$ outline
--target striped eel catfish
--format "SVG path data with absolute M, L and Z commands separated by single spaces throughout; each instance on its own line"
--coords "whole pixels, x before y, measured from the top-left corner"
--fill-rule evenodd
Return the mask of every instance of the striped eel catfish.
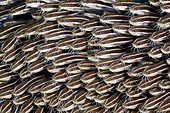
M 60 66 L 74 62 L 81 61 L 85 59 L 85 56 L 81 55 L 62 55 L 58 57 L 53 60 L 53 64 L 56 66 Z
M 51 93 L 57 91 L 59 89 L 60 89 L 61 84 L 60 83 L 56 83 L 51 80 L 49 81 L 48 81 L 44 84 L 42 85 L 41 89 L 41 93 L 45 94 L 46 93 Z
M 91 71 L 87 72 L 81 76 L 80 80 L 85 83 L 89 83 L 96 79 L 97 75 L 97 72 L 95 71 Z
M 58 40 L 69 37 L 73 37 L 73 35 L 71 31 L 63 28 L 59 28 L 55 29 L 55 30 L 50 32 L 46 34 L 45 34 L 44 38 L 45 36 L 45 40 Z
M 85 31 L 87 32 L 92 31 L 97 28 L 100 27 L 102 27 L 102 25 L 100 21 L 94 19 L 90 19 L 92 20 L 85 21 L 79 26 L 80 30 Z
M 73 37 L 70 37 L 62 39 L 57 42 L 56 41 L 56 46 L 57 48 L 62 50 L 67 49 L 68 49 L 72 48 L 71 44 L 72 46 L 73 42 L 77 40 L 77 39 Z
M 159 74 L 160 74 L 165 71 L 169 69 L 168 64 L 165 62 L 158 62 L 160 63 L 156 63 L 149 66 L 143 70 L 143 75 L 147 77 L 153 77 Z
M 117 1 L 112 0 L 115 2 L 111 2 L 112 6 L 118 11 L 129 11 L 130 8 L 134 5 L 142 4 L 134 1 L 135 0 L 115 0 Z M 109 1 L 110 1 L 111 0 L 109 0 Z
M 15 30 L 24 25 L 26 24 L 21 24 L 23 23 L 15 25 L 10 26 L 6 26 L 1 29 L 0 30 L 0 39 L 5 39 L 13 32 L 15 32 Z
M 159 42 L 166 40 L 168 37 L 168 30 L 158 30 L 154 32 L 153 32 L 151 36 L 148 38 L 154 43 L 158 43 L 159 45 Z
M 170 83 L 169 79 L 164 79 L 159 83 L 159 87 L 161 87 L 163 89 L 169 89 L 170 87 Z
M 41 43 L 38 47 L 38 51 L 42 53 L 45 53 L 51 50 L 56 48 L 55 43 L 55 41 L 48 41 L 44 43 Z
M 53 64 L 49 64 L 47 67 L 47 71 L 51 73 L 56 73 L 65 69 L 65 67 L 59 66 L 54 66 Z M 73 69 L 75 68 L 70 68 Z
M 97 105 L 93 105 L 91 106 L 85 110 L 84 111 L 83 113 L 90 113 L 93 112 L 91 113 L 95 112 L 94 113 L 99 111 L 99 109 L 103 106 Z
M 86 98 L 90 100 L 94 100 L 98 93 L 95 91 L 88 91 L 86 95 Z
M 157 25 L 159 29 L 166 29 L 170 27 L 169 21 L 170 21 L 169 17 L 170 19 L 170 15 L 165 15 L 167 16 L 160 17 L 158 21 L 157 20 Z
M 149 3 L 153 6 L 158 7 L 160 3 L 159 4 L 159 0 L 149 0 Z
M 41 6 L 41 10 L 44 12 L 47 12 L 52 11 L 58 8 L 59 4 L 59 2 L 51 2 L 53 3 L 48 3 L 44 4 Z
M 165 54 L 170 54 L 170 41 L 166 42 L 163 46 L 162 44 L 161 51 L 162 52 Z
M 18 96 L 17 95 L 14 99 L 13 97 L 13 100 L 12 100 L 15 105 L 21 105 L 27 101 L 31 96 L 30 94 L 23 94 Z
M 84 85 L 80 79 L 80 77 L 78 76 L 74 77 L 73 77 L 67 82 L 66 86 L 70 89 L 76 89 L 82 87 Z
M 120 98 L 122 94 L 119 92 L 115 92 L 115 93 L 106 99 L 104 103 L 104 106 L 109 109 L 110 108 L 116 107 L 115 106 L 120 100 Z
M 169 106 L 170 102 L 170 99 L 169 101 L 170 97 L 167 97 L 166 99 L 161 102 L 161 103 L 158 107 L 158 111 L 162 112 L 166 112 L 170 111 L 170 104 Z
M 74 64 L 70 64 L 66 69 L 66 72 L 70 74 L 77 74 L 82 72 L 82 71 L 77 65 L 77 63 L 72 63 Z
M 12 101 L 11 100 L 7 100 L 4 102 L 3 103 L 0 107 L 0 112 L 3 113 L 10 113 L 12 109 L 11 105 L 12 107 Z
M 133 16 L 129 21 L 130 24 L 134 26 L 152 26 L 156 24 L 156 21 L 160 18 L 156 16 L 151 16 L 147 15 L 149 16 L 143 15 L 136 15 L 138 16 Z
M 155 8 L 150 6 L 146 4 L 135 4 L 131 7 L 130 7 L 129 11 L 132 15 L 136 15 L 134 14 L 139 15 L 157 15 L 156 10 Z
M 110 69 L 109 68 L 109 67 L 111 64 L 113 62 L 117 59 L 114 58 L 109 58 L 105 59 L 102 59 L 97 62 L 96 63 L 95 65 L 98 70 L 101 70 L 99 69 L 104 70 Z
M 37 61 L 30 64 L 27 69 L 28 69 L 28 70 L 31 74 L 40 72 L 40 70 L 41 72 L 44 68 L 45 70 L 46 64 L 47 61 L 43 59 L 41 59 L 37 60 Z
M 110 24 L 120 23 L 124 23 L 128 22 L 130 17 L 126 15 L 119 14 L 113 13 L 105 13 L 100 17 L 100 21 L 103 23 Z
M 97 38 L 101 38 L 111 35 L 115 35 L 116 34 L 113 30 L 111 26 L 103 26 L 99 27 L 95 29 L 92 31 L 92 35 Z
M 64 11 L 59 11 L 59 9 L 56 9 L 56 10 L 45 12 L 44 15 L 43 15 L 45 20 L 48 21 L 55 21 L 59 19 L 68 15 L 75 15 L 78 13 L 76 12 L 68 11 L 62 10 Z
M 30 10 L 30 8 L 26 7 L 26 4 L 25 3 L 21 3 L 21 4 L 15 6 L 11 8 L 10 13 L 9 11 L 10 15 L 10 16 L 21 15 L 29 12 Z
M 128 29 L 131 27 L 129 23 L 116 23 L 112 25 L 112 29 L 117 33 L 120 34 L 129 35 Z
M 40 1 L 36 0 L 26 0 L 26 4 L 28 7 L 37 8 L 42 5 L 46 3 L 45 2 L 41 0 Z
M 95 102 L 100 104 L 104 104 L 104 102 L 105 102 L 108 97 L 109 99 L 110 94 L 109 93 L 105 93 L 103 94 L 99 94 L 95 97 L 94 98 Z
M 151 88 L 149 91 L 150 94 L 154 96 L 157 95 L 158 95 L 164 92 L 166 90 L 164 90 L 158 86 Z
M 170 3 L 165 3 L 161 5 L 160 10 L 161 8 L 161 13 L 165 13 L 163 12 L 167 13 L 170 13 L 169 7 Z
M 40 21 L 41 23 L 38 22 L 38 24 L 37 24 L 38 25 L 35 30 L 38 35 L 46 35 L 48 33 L 56 30 L 56 29 L 58 29 L 58 24 L 56 22 L 48 22 L 48 21 L 44 21 L 42 20 L 42 21 Z M 39 25 L 38 24 L 39 24 Z
M 131 88 L 135 86 L 137 86 L 140 81 L 140 79 L 138 78 L 133 77 L 135 78 L 129 78 L 124 81 L 123 80 L 123 85 L 127 88 Z
M 30 98 L 23 104 L 22 105 L 19 112 L 22 113 L 28 113 L 34 108 L 34 104 L 33 103 L 36 97 L 32 97 Z
M 99 46 L 106 48 L 109 47 L 115 47 L 130 43 L 133 41 L 133 37 L 129 36 L 117 35 L 111 35 L 104 37 L 98 41 Z
M 63 25 L 66 26 L 76 26 L 81 24 L 82 22 L 90 20 L 88 18 L 80 15 L 69 15 L 71 16 L 66 16 L 62 17 L 57 20 L 58 23 L 63 26 Z
M 145 103 L 143 105 L 144 108 L 149 109 L 153 109 L 159 106 L 159 105 L 163 100 L 168 98 L 170 93 L 168 90 L 158 95 L 152 97 L 145 101 Z
M 73 103 L 78 104 L 80 104 L 85 103 L 87 91 L 85 90 L 81 90 L 80 92 L 76 93 L 73 99 Z
M 46 103 L 42 98 L 42 96 L 39 96 L 35 98 L 34 104 L 38 106 L 45 106 L 46 104 Z
M 146 96 L 142 96 L 138 97 L 135 97 L 129 98 L 126 100 L 125 101 L 123 104 L 123 108 L 124 107 L 127 109 L 134 109 L 138 106 L 144 103 L 147 98 Z
M 104 9 L 102 10 L 109 10 L 107 11 L 111 10 L 109 11 L 114 11 L 113 6 L 112 8 L 111 4 L 103 2 L 104 1 L 94 0 L 82 0 L 81 2 L 81 6 L 82 4 L 83 6 L 96 9 L 100 10 Z
M 129 30 L 128 30 L 131 35 L 136 36 L 147 36 L 152 34 L 155 30 L 151 28 L 144 26 L 132 26 L 132 28 L 131 26 Z
M 159 76 L 151 77 L 144 78 L 143 81 L 142 79 L 138 85 L 138 88 L 141 90 L 146 90 L 150 89 L 154 87 L 160 82 L 162 82 L 160 81 L 164 78 L 160 75 Z
M 155 59 L 158 58 L 159 58 L 163 57 L 163 53 L 161 51 L 161 44 L 160 46 L 156 46 L 151 49 L 148 53 L 149 56 Z
M 16 96 L 18 96 L 24 94 L 24 93 L 28 88 L 32 86 L 32 84 L 34 84 L 39 81 L 42 81 L 40 80 L 44 77 L 42 76 L 37 76 L 35 77 L 31 78 L 33 79 L 27 79 L 26 81 L 22 82 L 15 87 L 13 91 L 13 95 Z
M 114 72 L 116 73 L 112 73 L 105 77 L 104 77 L 103 81 L 108 84 L 115 84 L 120 82 L 124 80 L 127 75 L 126 72 L 118 72 L 120 73 Z
M 72 96 L 78 91 L 74 91 L 66 87 L 60 91 L 58 95 L 58 99 L 62 101 L 67 100 L 71 98 L 72 98 Z
M 84 8 L 79 6 L 81 6 L 81 4 L 80 0 L 70 0 L 68 1 L 61 1 L 59 4 L 59 8 L 63 10 L 74 11 L 79 12 L 84 11 Z

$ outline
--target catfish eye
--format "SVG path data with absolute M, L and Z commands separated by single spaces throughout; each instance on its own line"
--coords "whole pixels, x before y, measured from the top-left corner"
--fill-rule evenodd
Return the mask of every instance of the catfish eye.
M 53 52 L 51 55 L 52 56 L 54 56 Z
M 76 70 L 76 68 L 74 67 L 71 69 Z
M 136 19 L 136 23 L 137 22 L 140 20 Z
M 158 38 L 160 38 L 160 35 L 157 35 Z
M 66 7 L 68 7 L 68 4 L 65 4 Z
M 148 72 L 150 73 L 150 74 L 154 72 L 152 70 Z
M 21 92 L 21 90 L 18 90 L 18 92 Z
M 64 22 L 67 22 L 67 19 L 64 19 Z
M 159 51 L 156 51 L 156 54 L 159 54 Z
M 105 42 L 107 45 L 109 43 L 107 39 Z
M 78 43 L 78 47 L 81 47 L 80 43 L 79 45 Z
M 38 68 L 34 67 L 34 71 L 35 70 Z
M 118 64 L 117 66 L 116 64 L 115 68 L 119 68 Z
M 90 27 L 88 26 L 90 25 L 86 25 L 86 28 Z
M 3 78 L 4 78 L 4 75 L 0 76 Z
M 108 20 L 110 20 L 110 17 L 105 18 Z
M 144 43 L 142 42 L 138 43 L 141 45 Z
M 45 27 L 44 29 L 43 27 L 42 31 L 46 31 Z
M 119 29 L 122 29 L 122 27 L 119 27 Z
M 127 60 L 131 59 L 129 58 L 131 57 L 127 57 Z
M 121 2 L 120 4 L 119 2 L 119 6 L 122 6 Z
M 3 32 L 1 35 L 2 36 L 4 36 Z
M 53 15 L 51 14 L 48 16 L 53 17 Z
M 104 62 L 102 65 L 103 66 L 105 66 Z
M 142 8 L 138 7 L 137 6 L 137 10 L 140 10 Z
M 104 55 L 103 51 L 102 53 L 101 51 L 101 55 Z
M 101 32 L 100 30 L 99 34 L 103 34 L 102 30 Z

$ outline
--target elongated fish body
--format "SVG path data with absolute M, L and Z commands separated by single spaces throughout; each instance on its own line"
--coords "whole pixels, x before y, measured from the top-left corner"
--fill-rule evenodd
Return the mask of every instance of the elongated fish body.
M 127 44 L 133 41 L 133 37 L 129 36 L 125 36 L 121 35 L 122 36 L 116 35 L 111 35 L 109 36 L 104 37 L 100 40 L 99 40 L 98 44 L 102 47 L 113 47 L 120 46 L 124 44 Z
M 41 6 L 41 10 L 44 12 L 47 12 L 52 11 L 58 8 L 59 4 L 59 2 L 54 2 L 52 3 L 48 3 L 44 4 Z
M 165 29 L 169 28 L 170 26 L 169 22 L 170 20 L 170 16 L 169 15 L 165 15 L 167 16 L 164 16 L 160 18 L 159 19 L 157 22 L 157 24 L 158 28 Z
M 128 23 L 115 23 L 112 27 L 113 30 L 118 33 L 122 34 L 129 35 L 128 29 L 130 28 L 130 24 Z
M 147 16 L 143 15 L 139 15 L 137 16 L 133 16 L 129 21 L 130 24 L 134 26 L 147 26 L 156 24 L 156 21 L 160 18 L 156 16 Z
M 73 0 L 69 1 L 63 1 L 59 3 L 59 8 L 65 10 L 71 11 L 75 11 L 80 12 L 84 10 L 84 8 L 79 6 L 81 5 L 81 2 L 79 0 Z
M 82 22 L 90 20 L 86 17 L 84 17 L 80 15 L 69 15 L 71 16 L 67 16 L 61 17 L 62 18 L 58 19 L 58 23 L 61 25 L 69 26 L 73 26 L 80 25 Z
M 105 13 L 100 17 L 100 21 L 103 23 L 111 24 L 120 23 L 124 23 L 128 22 L 129 18 L 129 16 L 119 14 L 113 13 Z
M 132 0 L 119 0 L 121 1 L 117 0 L 119 1 L 111 2 L 113 7 L 117 10 L 120 11 L 129 11 L 130 8 L 134 5 L 141 4 Z
M 44 13 L 44 19 L 47 21 L 55 21 L 59 19 L 68 15 L 76 15 L 77 13 L 78 12 L 64 11 L 60 11 L 57 9 L 50 11 Z

